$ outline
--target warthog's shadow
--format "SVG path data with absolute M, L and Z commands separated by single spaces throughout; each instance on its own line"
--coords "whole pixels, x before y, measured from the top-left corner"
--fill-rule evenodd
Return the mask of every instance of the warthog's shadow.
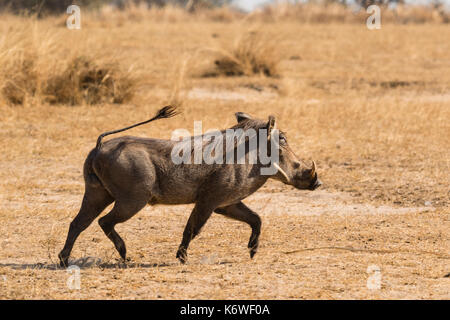
M 139 268 L 148 268 L 167 267 L 172 266 L 179 265 L 179 263 L 144 263 L 122 262 L 108 262 L 102 263 L 101 259 L 96 257 L 92 257 L 84 257 L 74 260 L 69 260 L 69 269 L 71 266 L 75 266 L 81 269 L 95 268 L 106 269 L 116 269 Z M 21 270 L 28 269 L 35 269 L 58 270 L 62 270 L 66 269 L 59 266 L 59 263 L 0 263 L 0 267 L 9 267 L 13 269 L 17 269 Z

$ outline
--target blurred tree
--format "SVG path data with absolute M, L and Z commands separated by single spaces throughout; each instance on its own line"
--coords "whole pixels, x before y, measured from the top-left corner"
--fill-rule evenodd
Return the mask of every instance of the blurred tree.
M 231 3 L 232 0 L 113 0 L 109 1 L 121 8 L 124 8 L 128 2 L 141 3 L 145 3 L 149 6 L 153 6 L 162 7 L 168 4 L 176 5 L 179 6 L 184 7 L 191 11 L 201 7 L 219 7 Z
M 345 6 L 355 3 L 361 7 L 367 8 L 368 6 L 373 5 L 387 5 L 393 3 L 399 4 L 403 4 L 405 0 L 306 0 L 307 2 L 314 3 L 323 3 L 328 4 L 337 3 L 341 4 Z M 438 1 L 440 0 L 435 0 Z
M 137 4 L 142 3 L 146 3 L 149 7 L 154 6 L 158 7 L 162 7 L 168 3 L 168 1 L 166 0 L 111 0 L 110 3 L 122 9 L 126 7 L 127 3 L 133 3 Z
M 82 6 L 87 6 L 94 7 L 99 6 L 106 3 L 111 3 L 111 0 L 0 0 L 0 10 L 9 10 L 15 13 L 36 13 L 40 16 L 44 14 L 52 13 L 56 13 L 58 14 L 66 12 L 68 6 L 74 4 Z
M 376 5 L 385 6 L 391 4 L 404 4 L 404 0 L 355 0 L 355 2 L 359 5 L 364 8 L 366 8 L 371 5 Z

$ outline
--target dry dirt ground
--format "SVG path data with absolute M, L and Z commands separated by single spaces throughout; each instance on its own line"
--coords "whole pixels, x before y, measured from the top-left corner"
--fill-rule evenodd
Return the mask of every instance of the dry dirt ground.
M 450 299 L 450 213 L 449 209 L 450 89 L 450 29 L 448 25 L 384 25 L 380 31 L 368 31 L 364 25 L 311 25 L 296 23 L 275 23 L 261 26 L 262 32 L 278 35 L 281 77 L 202 78 L 195 75 L 212 60 L 201 48 L 229 44 L 248 27 L 240 21 L 227 23 L 132 20 L 119 22 L 92 19 L 76 34 L 52 21 L 36 22 L 33 26 L 35 40 L 51 36 L 60 42 L 54 47 L 63 52 L 98 52 L 100 56 L 118 54 L 124 67 L 134 64 L 142 82 L 134 101 L 126 105 L 70 106 L 33 103 L 22 106 L 0 105 L 0 298 L 5 299 L 311 299 Z M 192 206 L 165 206 L 147 207 L 117 229 L 126 242 L 131 261 L 126 264 L 120 262 L 113 246 L 95 221 L 79 238 L 72 253 L 72 263 L 80 267 L 80 290 L 67 286 L 72 274 L 56 267 L 57 254 L 64 244 L 69 224 L 79 209 L 83 193 L 82 162 L 101 132 L 144 120 L 173 97 L 173 91 L 179 95 L 184 113 L 178 117 L 135 129 L 129 134 L 166 138 L 177 128 L 193 129 L 193 120 L 203 120 L 203 129 L 228 127 L 234 124 L 234 112 L 243 111 L 262 118 L 274 113 L 293 148 L 303 160 L 316 159 L 323 185 L 317 192 L 300 191 L 273 181 L 244 201 L 262 216 L 263 224 L 260 248 L 254 259 L 250 259 L 246 246 L 250 232 L 249 226 L 214 215 L 190 246 L 188 264 L 182 266 L 174 257 Z M 2 20 L 0 30 L 8 30 L 16 21 Z M 186 73 L 177 72 L 184 66 Z
M 67 283 L 73 274 L 57 268 L 56 252 L 62 245 L 70 218 L 79 206 L 80 195 L 70 194 L 56 186 L 42 189 L 24 205 L 14 201 L 9 202 L 9 212 L 14 212 L 14 216 L 2 217 L 2 256 L 0 270 L 3 279 L 2 298 L 65 298 L 196 299 L 216 298 L 221 299 L 319 299 L 449 298 L 448 270 L 449 254 L 445 247 L 448 234 L 448 220 L 442 219 L 441 213 L 430 207 L 410 208 L 357 204 L 345 194 L 322 190 L 314 192 L 298 191 L 274 183 L 248 198 L 246 203 L 262 215 L 263 225 L 261 247 L 253 261 L 249 258 L 246 245 L 250 231 L 248 226 L 214 215 L 191 247 L 188 264 L 181 266 L 174 256 L 191 206 L 163 207 L 146 208 L 134 218 L 116 229 L 125 238 L 132 261 L 127 264 L 118 263 L 116 252 L 97 224 L 93 224 L 80 238 L 75 248 L 71 262 L 80 267 L 81 290 L 71 290 Z M 369 289 L 370 277 L 379 277 L 381 288 Z

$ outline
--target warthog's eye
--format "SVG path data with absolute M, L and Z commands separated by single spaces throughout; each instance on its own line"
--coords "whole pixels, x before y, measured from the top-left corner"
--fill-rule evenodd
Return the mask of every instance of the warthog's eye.
M 282 144 L 286 144 L 287 142 L 286 136 L 284 134 L 280 134 L 279 138 L 279 142 Z

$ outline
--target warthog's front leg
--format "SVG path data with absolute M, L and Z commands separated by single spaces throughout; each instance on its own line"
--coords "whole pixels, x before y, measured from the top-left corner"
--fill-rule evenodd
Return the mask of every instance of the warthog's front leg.
M 187 260 L 187 250 L 189 246 L 190 241 L 194 239 L 196 235 L 198 235 L 201 229 L 204 225 L 211 215 L 214 208 L 210 206 L 212 205 L 201 203 L 197 203 L 194 208 L 189 218 L 183 233 L 183 238 L 176 255 L 180 262 L 184 264 Z
M 245 222 L 252 228 L 252 232 L 249 240 L 248 247 L 250 251 L 250 257 L 253 258 L 257 251 L 259 243 L 259 238 L 261 227 L 261 220 L 258 214 L 254 212 L 243 203 L 239 201 L 239 203 L 228 206 L 227 207 L 217 208 L 214 212 L 221 214 L 233 219 Z

